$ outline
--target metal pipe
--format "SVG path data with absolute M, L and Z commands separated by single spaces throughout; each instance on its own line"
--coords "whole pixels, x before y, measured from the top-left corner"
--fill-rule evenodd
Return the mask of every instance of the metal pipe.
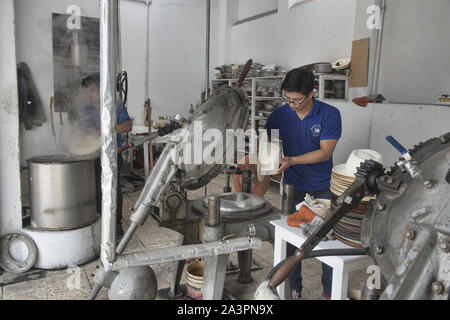
M 210 26 L 211 4 L 211 0 L 207 0 L 206 3 L 206 55 L 205 76 L 205 101 L 208 97 L 209 95 L 210 67 Z
M 145 0 L 146 2 L 147 17 L 146 28 L 146 47 L 145 74 L 145 101 L 148 101 L 149 97 L 149 30 L 150 10 L 150 5 L 151 1 L 147 0 Z
M 282 211 L 283 215 L 290 215 L 294 213 L 295 212 L 294 201 L 294 195 L 295 189 L 294 185 L 289 184 L 285 184 L 283 187 Z
M 379 82 L 379 77 L 381 61 L 382 43 L 384 31 L 384 24 L 386 9 L 386 0 L 382 0 L 381 7 L 381 28 L 378 32 L 376 60 L 375 70 L 374 81 L 374 94 L 378 94 Z
M 106 271 L 109 271 L 111 266 L 115 259 L 116 231 L 116 200 L 117 196 L 116 192 L 117 182 L 117 148 L 116 125 L 117 121 L 116 102 L 116 87 L 117 49 L 117 38 L 113 35 L 117 29 L 116 25 L 118 21 L 118 0 L 100 0 L 100 94 L 101 116 L 102 145 L 101 150 L 102 180 L 102 202 L 101 251 L 100 255 L 101 261 Z
M 208 200 L 208 223 L 209 227 L 216 227 L 221 224 L 220 223 L 220 212 L 221 198 L 219 197 L 210 197 Z
M 124 269 L 142 266 L 152 265 L 197 258 L 200 258 L 212 256 L 218 256 L 251 249 L 257 249 L 262 247 L 262 240 L 259 238 L 240 238 L 223 241 L 220 241 L 196 245 L 157 249 L 135 253 L 125 254 L 118 257 L 112 268 L 113 271 L 118 271 Z
M 384 25 L 384 20 L 386 9 L 386 0 L 378 0 L 375 2 L 380 4 L 381 11 L 380 13 L 381 25 L 381 29 L 376 29 L 373 36 L 376 42 L 375 49 L 374 57 L 373 68 L 371 76 L 371 81 L 369 91 L 369 95 L 373 95 L 378 93 L 378 87 L 379 77 L 381 58 L 381 51 L 383 35 Z
M 249 170 L 245 170 L 244 172 L 243 170 L 242 181 L 242 192 L 245 193 L 252 193 L 252 172 Z
M 118 1 L 117 8 L 116 33 L 115 31 L 114 36 L 117 44 L 116 47 L 117 52 L 116 67 L 116 77 L 120 74 L 121 74 L 123 70 L 122 63 L 121 37 L 120 16 L 120 1 Z

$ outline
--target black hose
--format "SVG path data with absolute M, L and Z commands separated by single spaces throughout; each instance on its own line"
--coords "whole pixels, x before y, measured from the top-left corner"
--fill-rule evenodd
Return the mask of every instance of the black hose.
M 319 250 L 313 251 L 306 255 L 301 261 L 303 260 L 320 257 L 333 256 L 360 256 L 367 255 L 367 251 L 365 249 L 361 248 L 354 248 L 350 249 L 337 249 Z M 289 258 L 290 257 L 288 257 L 273 268 L 267 277 L 266 280 L 271 280 L 271 279 L 274 274 Z

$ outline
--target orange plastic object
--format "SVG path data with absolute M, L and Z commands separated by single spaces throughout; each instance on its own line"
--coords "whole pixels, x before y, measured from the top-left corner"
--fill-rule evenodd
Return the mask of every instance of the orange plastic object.
M 315 217 L 315 214 L 310 209 L 305 206 L 302 206 L 298 211 L 288 217 L 287 220 L 288 225 L 292 227 L 296 227 L 300 228 L 301 224 L 305 223 L 309 223 L 312 222 Z

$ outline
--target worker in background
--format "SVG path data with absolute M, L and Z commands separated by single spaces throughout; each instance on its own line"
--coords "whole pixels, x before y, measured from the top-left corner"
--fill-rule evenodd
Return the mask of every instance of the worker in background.
M 296 206 L 304 201 L 307 193 L 317 199 L 331 199 L 332 194 L 330 190 L 333 164 L 333 154 L 342 133 L 342 120 L 339 110 L 332 106 L 314 98 L 314 91 L 315 77 L 311 71 L 303 69 L 294 69 L 288 73 L 282 85 L 284 105 L 276 109 L 267 120 L 265 127 L 270 137 L 270 130 L 279 130 L 279 136 L 282 141 L 285 158 L 281 159 L 281 166 L 276 175 L 284 174 L 283 184 L 295 185 L 294 204 Z M 301 298 L 302 287 L 301 264 L 300 262 L 291 274 L 290 281 L 293 299 Z M 329 300 L 331 296 L 332 268 L 322 263 L 323 270 L 322 277 L 323 290 L 323 297 Z M 271 176 L 267 176 L 261 182 L 256 176 L 253 186 L 252 193 L 262 196 L 266 193 L 270 185 Z M 256 166 L 248 164 L 248 156 L 245 164 L 239 167 L 245 170 L 251 170 L 256 174 Z M 293 245 L 288 243 L 287 256 L 293 255 L 296 249 Z M 235 187 L 239 193 L 239 177 L 235 177 Z
M 98 73 L 85 78 L 82 82 L 82 86 L 90 102 L 81 113 L 79 121 L 79 125 L 85 129 L 95 132 L 100 136 L 101 134 L 100 97 L 100 77 Z M 120 170 L 123 166 L 123 159 L 121 153 L 130 147 L 130 145 L 122 146 L 122 134 L 132 131 L 132 122 L 125 106 L 119 101 L 117 104 L 117 138 L 118 154 L 117 161 L 118 165 L 117 184 L 117 229 L 116 234 L 119 239 L 123 236 L 122 219 L 123 221 L 122 213 L 123 197 L 120 185 Z M 95 162 L 96 181 L 97 211 L 101 213 L 102 198 L 101 189 L 101 161 L 98 157 Z

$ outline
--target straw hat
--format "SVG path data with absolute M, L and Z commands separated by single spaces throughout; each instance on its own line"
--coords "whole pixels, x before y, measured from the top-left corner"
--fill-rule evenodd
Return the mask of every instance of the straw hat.
M 346 163 L 337 166 L 333 168 L 333 172 L 338 179 L 344 180 L 350 180 L 347 178 L 354 178 L 358 167 L 367 160 L 373 160 L 380 163 L 383 163 L 383 159 L 381 155 L 377 152 L 373 150 L 365 149 L 358 150 L 354 150 L 350 155 Z
M 355 173 L 357 172 L 357 168 L 364 162 L 367 160 L 374 160 L 380 163 L 384 163 L 383 162 L 382 156 L 377 152 L 373 150 L 366 149 L 354 150 L 350 155 L 346 163 L 337 166 L 333 168 L 330 188 L 332 193 L 340 197 L 347 189 L 356 179 Z M 366 197 L 361 201 L 367 202 L 376 197 Z
M 257 167 L 257 175 L 259 180 L 262 181 L 265 176 L 269 176 L 274 175 L 278 171 L 281 158 L 281 149 L 279 143 L 269 142 L 267 134 L 263 134 L 260 138 Z

